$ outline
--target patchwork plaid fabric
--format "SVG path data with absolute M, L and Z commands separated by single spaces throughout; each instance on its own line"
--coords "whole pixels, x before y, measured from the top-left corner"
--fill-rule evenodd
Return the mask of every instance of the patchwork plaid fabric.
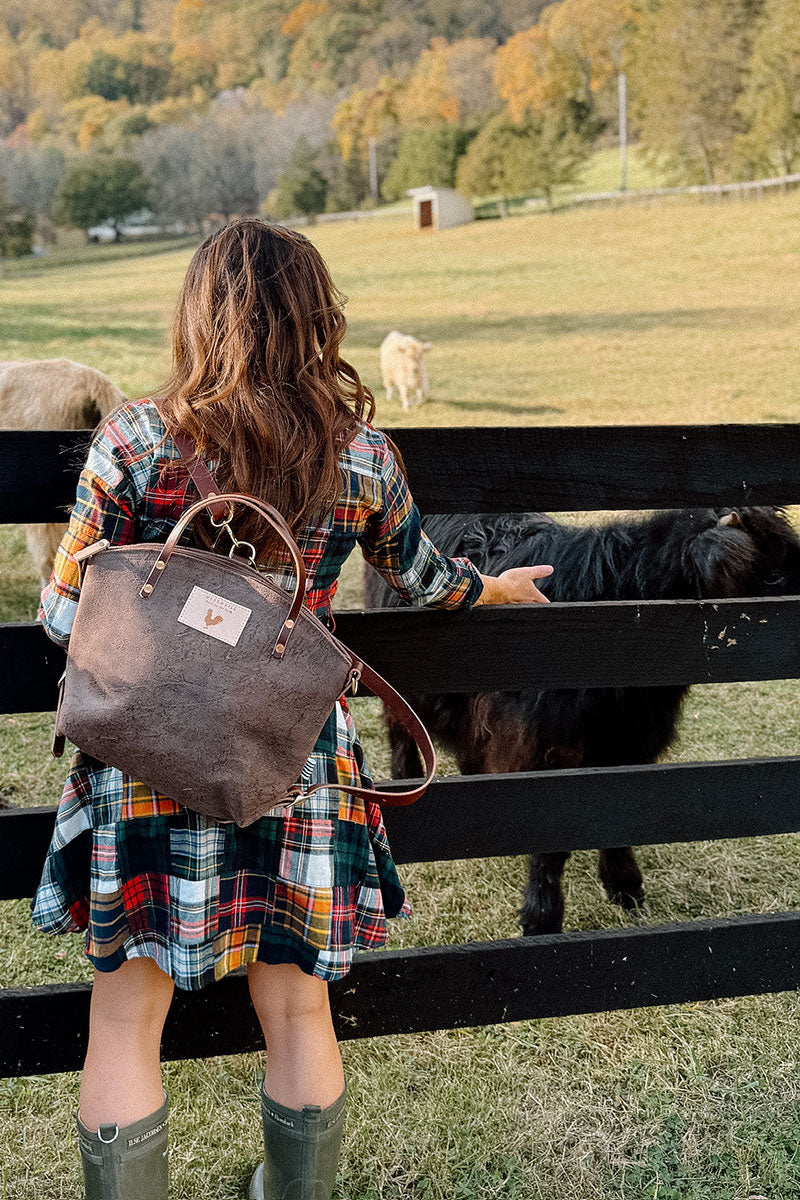
M 197 989 L 252 961 L 291 962 L 326 980 L 341 978 L 349 969 L 354 950 L 385 945 L 388 935 L 387 918 L 411 914 L 390 851 L 379 806 L 339 793 L 340 785 L 373 785 L 348 707 L 342 698 L 333 710 L 300 776 L 304 784 L 329 783 L 289 814 L 267 815 L 246 829 L 209 820 L 76 749 L 72 758 L 41 880 L 31 907 L 36 927 L 50 933 L 86 931 L 86 953 L 98 970 L 113 970 L 128 958 L 149 956 L 184 989 Z M 444 559 L 424 535 L 404 477 L 383 435 L 366 424 L 341 456 L 342 496 L 325 523 L 298 538 L 308 574 L 306 603 L 327 622 L 341 567 L 357 543 L 390 585 L 411 603 L 450 608 L 472 605 L 481 592 L 480 576 L 468 559 Z M 163 540 L 195 496 L 185 468 L 153 402 L 141 400 L 127 403 L 93 440 L 78 485 L 76 502 L 38 613 L 47 634 L 66 647 L 80 594 L 75 552 L 105 536 L 114 544 Z M 269 572 L 279 585 L 292 588 L 289 572 Z

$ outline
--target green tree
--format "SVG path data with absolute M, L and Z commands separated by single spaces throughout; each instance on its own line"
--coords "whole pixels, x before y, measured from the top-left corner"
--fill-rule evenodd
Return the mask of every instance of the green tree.
M 753 29 L 753 10 L 751 0 L 661 0 L 657 6 L 643 6 L 639 27 L 631 45 L 632 60 L 629 71 L 633 111 L 637 120 L 642 147 L 652 162 L 667 170 L 675 182 L 716 182 L 730 171 L 734 146 L 745 125 L 736 105 L 744 83 Z
M 322 148 L 316 161 L 316 166 L 325 177 L 327 182 L 326 209 L 330 211 L 353 211 L 363 206 L 369 197 L 369 181 L 367 164 L 354 149 L 348 158 L 343 158 L 336 143 L 332 142 Z M 382 143 L 379 143 L 378 167 L 380 172 Z
M 68 168 L 60 188 L 56 207 L 57 221 L 87 230 L 92 226 L 108 220 L 120 238 L 119 227 L 124 218 L 144 207 L 148 202 L 149 185 L 138 162 L 129 158 L 98 155 L 93 158 L 75 161 Z
M 766 0 L 764 18 L 754 42 L 746 88 L 739 102 L 739 110 L 749 126 L 739 143 L 739 155 L 763 170 L 772 171 L 777 160 L 783 173 L 789 173 L 795 169 L 800 157 L 800 10 L 796 0 Z
M 0 268 L 5 258 L 22 256 L 31 252 L 34 232 L 34 219 L 32 215 L 18 211 L 8 200 L 4 181 L 0 178 Z
M 286 170 L 280 179 L 276 188 L 270 194 L 264 206 L 269 215 L 281 220 L 297 215 L 304 215 L 312 220 L 325 210 L 328 187 L 328 181 L 317 166 L 317 152 L 311 149 L 305 139 L 301 138 Z
M 491 119 L 470 144 L 458 165 L 456 173 L 457 187 L 467 195 L 474 197 L 497 195 L 504 199 L 510 196 L 537 193 L 543 195 L 551 211 L 555 188 L 576 182 L 582 165 L 591 152 L 591 143 L 573 128 L 566 113 L 529 115 L 520 123 L 514 122 L 508 114 L 502 113 Z
M 397 154 L 386 176 L 381 189 L 385 200 L 392 201 L 402 198 L 408 188 L 429 184 L 435 186 L 451 187 L 455 184 L 456 165 L 459 158 L 464 154 L 473 134 L 452 124 L 443 124 L 437 127 L 410 130 L 403 135 Z
M 165 58 L 160 60 L 148 53 L 123 57 L 103 49 L 96 49 L 91 57 L 85 71 L 85 90 L 87 94 L 100 96 L 110 101 L 127 99 L 130 103 L 148 105 L 161 100 L 165 96 L 170 76 L 169 61 Z

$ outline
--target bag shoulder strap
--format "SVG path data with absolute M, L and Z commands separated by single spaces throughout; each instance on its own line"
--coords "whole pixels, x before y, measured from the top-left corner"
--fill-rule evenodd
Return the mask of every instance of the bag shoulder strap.
M 424 763 L 425 779 L 416 787 L 407 791 L 390 792 L 352 786 L 337 786 L 326 783 L 314 785 L 304 792 L 299 785 L 289 791 L 298 798 L 328 788 L 390 806 L 406 806 L 412 804 L 422 796 L 435 777 L 436 765 L 436 754 L 428 732 L 421 720 L 400 694 L 380 675 L 348 650 L 351 655 L 353 664 L 365 686 L 382 701 L 392 718 L 401 725 L 414 741 Z M 212 473 L 197 455 L 195 441 L 186 432 L 169 430 L 181 457 L 185 462 L 191 478 L 201 496 L 205 499 L 221 494 Z M 213 506 L 210 510 L 216 521 L 227 515 L 227 504 L 222 503 L 217 512 Z M 160 401 L 154 398 L 154 402 L 161 413 Z
M 208 499 L 220 494 L 213 475 L 197 453 L 194 440 L 185 432 L 171 429 L 167 426 L 162 407 L 162 399 L 153 397 L 152 401 L 158 410 L 179 452 L 180 457 L 184 462 L 191 478 L 203 499 Z M 210 511 L 215 521 L 221 521 L 227 514 L 227 505 L 223 504 L 211 506 Z

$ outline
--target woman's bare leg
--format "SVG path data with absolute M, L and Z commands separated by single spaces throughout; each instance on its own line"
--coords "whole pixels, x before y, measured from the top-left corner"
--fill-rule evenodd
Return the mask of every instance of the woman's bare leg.
M 330 1106 L 343 1092 L 344 1080 L 341 1059 L 331 1017 L 327 983 L 307 974 L 293 964 L 270 964 L 255 962 L 248 966 L 250 994 L 265 1037 L 267 1056 L 264 1090 L 272 1099 L 289 1108 L 301 1109 L 306 1105 Z
M 161 1035 L 173 993 L 174 983 L 150 958 L 128 960 L 113 972 L 95 972 L 91 1002 L 89 1043 L 80 1088 L 80 1116 L 84 1125 L 94 1133 L 101 1124 L 115 1124 L 124 1127 L 155 1112 L 163 1103 L 160 1060 Z

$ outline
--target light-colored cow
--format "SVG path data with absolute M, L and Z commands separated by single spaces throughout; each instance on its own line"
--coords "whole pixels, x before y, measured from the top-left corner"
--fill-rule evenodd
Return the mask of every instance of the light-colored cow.
M 387 401 L 391 400 L 395 387 L 399 392 L 403 409 L 407 410 L 411 407 L 413 395 L 415 404 L 422 404 L 428 397 L 429 386 L 424 356 L 432 347 L 432 343 L 419 341 L 413 337 L 393 330 L 386 337 L 380 346 L 380 368 Z
M 93 428 L 103 417 L 125 402 L 126 397 L 107 376 L 97 369 L 66 359 L 18 360 L 0 362 L 0 429 L 52 430 Z M 24 524 L 27 547 L 42 582 L 46 583 L 49 578 L 56 551 L 66 529 L 65 523 Z

